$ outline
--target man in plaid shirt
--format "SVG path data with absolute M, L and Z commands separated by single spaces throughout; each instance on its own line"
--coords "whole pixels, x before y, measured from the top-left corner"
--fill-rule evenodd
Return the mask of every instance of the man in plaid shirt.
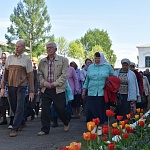
M 46 45 L 46 48 L 48 56 L 42 59 L 39 64 L 38 69 L 38 76 L 40 84 L 40 86 L 42 94 L 42 107 L 41 120 L 42 126 L 41 131 L 37 134 L 40 136 L 44 135 L 49 133 L 50 127 L 50 106 L 53 100 L 54 108 L 55 110 L 61 120 L 64 124 L 64 131 L 68 131 L 70 126 L 69 125 L 69 121 L 70 121 L 67 115 L 66 108 L 65 110 L 66 103 L 65 92 L 67 75 L 68 73 L 68 59 L 64 57 L 60 56 L 56 54 L 57 48 L 56 44 L 52 42 L 48 42 Z

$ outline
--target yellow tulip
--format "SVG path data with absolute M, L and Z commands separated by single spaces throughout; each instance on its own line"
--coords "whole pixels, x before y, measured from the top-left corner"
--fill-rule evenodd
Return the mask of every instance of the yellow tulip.
M 130 124 L 125 124 L 125 128 L 128 127 L 130 127 Z
M 139 119 L 139 115 L 135 115 L 135 119 Z
M 91 131 L 93 130 L 95 126 L 95 122 L 90 121 L 90 122 L 87 123 L 87 128 L 90 132 Z
M 118 125 L 117 121 L 116 123 L 113 123 L 112 125 L 115 129 Z

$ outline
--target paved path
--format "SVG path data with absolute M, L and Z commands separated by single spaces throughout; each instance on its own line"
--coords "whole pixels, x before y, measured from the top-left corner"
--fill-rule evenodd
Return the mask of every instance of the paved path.
M 50 134 L 42 136 L 37 136 L 37 134 L 40 130 L 41 127 L 40 118 L 35 119 L 32 121 L 31 122 L 28 118 L 27 124 L 27 127 L 22 131 L 18 132 L 18 135 L 15 137 L 9 137 L 10 129 L 7 129 L 7 125 L 0 126 L 0 150 L 59 150 L 61 146 L 62 147 L 69 145 L 71 142 L 76 141 L 83 139 L 82 136 L 83 132 L 87 131 L 86 126 L 85 117 L 82 116 L 80 119 L 72 119 L 70 123 L 70 129 L 68 132 L 64 132 L 63 129 L 63 125 L 61 121 L 59 121 L 59 126 L 56 128 L 51 128 Z

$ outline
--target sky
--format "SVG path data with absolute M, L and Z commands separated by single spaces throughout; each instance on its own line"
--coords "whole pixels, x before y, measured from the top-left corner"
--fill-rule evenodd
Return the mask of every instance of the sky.
M 135 46 L 150 44 L 150 0 L 45 0 L 51 20 L 50 19 L 51 27 L 51 34 L 54 34 L 56 38 L 62 36 L 69 42 L 76 39 L 83 37 L 86 32 L 90 29 L 98 28 L 100 30 L 108 31 L 107 32 L 112 42 L 112 46 L 111 49 L 113 49 L 115 54 L 117 55 L 117 59 L 120 60 L 124 58 L 128 58 L 133 62 L 137 63 L 138 50 Z M 0 42 L 6 42 L 5 37 L 5 33 L 7 33 L 7 28 L 11 24 L 9 20 L 10 16 L 13 12 L 14 7 L 16 7 L 19 0 L 0 0 L 1 4 L 0 7 Z

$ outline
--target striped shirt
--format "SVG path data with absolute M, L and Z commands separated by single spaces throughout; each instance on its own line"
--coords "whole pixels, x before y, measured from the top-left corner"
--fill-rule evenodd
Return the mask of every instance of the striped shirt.
M 4 87 L 5 83 L 5 77 L 6 79 L 8 74 L 8 86 L 12 86 L 16 87 L 21 86 L 27 86 L 29 82 L 30 88 L 30 92 L 34 92 L 34 82 L 33 77 L 34 79 L 33 73 L 33 69 L 31 60 L 28 56 L 23 53 L 17 57 L 16 55 L 10 55 L 6 61 L 4 76 L 4 80 L 2 80 L 2 88 Z

